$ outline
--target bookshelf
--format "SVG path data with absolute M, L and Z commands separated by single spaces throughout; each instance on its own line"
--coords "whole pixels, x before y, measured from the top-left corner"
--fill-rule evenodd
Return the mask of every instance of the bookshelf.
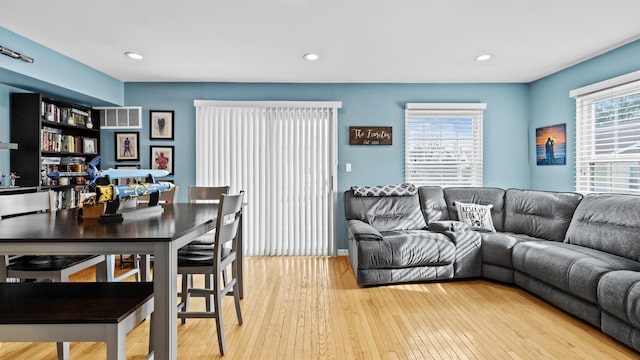
M 59 197 L 59 207 L 75 207 L 80 192 L 84 190 L 86 181 L 83 177 L 65 178 L 54 180 L 47 177 L 48 173 L 55 170 L 62 171 L 83 171 L 86 164 L 98 155 L 100 139 L 99 122 L 91 108 L 71 103 L 36 93 L 11 93 L 10 118 L 11 143 L 18 143 L 18 149 L 11 152 L 10 157 L 11 170 L 20 176 L 18 186 L 35 187 L 39 190 L 54 189 Z

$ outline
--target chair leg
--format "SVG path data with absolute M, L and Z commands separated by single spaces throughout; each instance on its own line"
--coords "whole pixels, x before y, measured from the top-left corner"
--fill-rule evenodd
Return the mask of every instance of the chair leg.
M 130 256 L 134 257 L 133 258 L 133 264 L 134 268 L 138 270 L 136 273 L 136 281 L 139 282 L 141 281 L 141 270 L 140 261 L 141 263 L 140 257 L 138 254 L 134 254 Z
M 233 261 L 232 266 L 232 273 L 234 278 L 236 278 L 236 281 L 233 287 L 233 293 L 234 303 L 236 311 L 238 322 L 242 326 L 243 322 L 240 305 L 240 298 L 239 285 L 238 281 L 236 277 L 237 263 Z
M 69 356 L 69 347 L 70 343 L 68 342 L 58 342 L 57 345 L 57 356 L 58 360 L 68 360 Z
M 213 289 L 213 274 L 204 274 L 205 280 L 205 288 L 211 290 Z M 213 296 L 211 295 L 207 295 L 205 296 L 206 310 L 208 312 L 212 312 L 212 300 Z
M 233 294 L 236 312 L 237 317 L 238 321 L 238 324 L 241 325 L 243 324 L 243 320 L 241 312 L 240 303 L 239 290 L 239 286 L 237 282 L 234 285 L 234 291 L 233 289 L 234 294 Z
M 149 335 L 148 350 L 148 354 L 151 355 L 154 353 L 154 348 L 152 332 L 153 330 L 153 319 L 154 317 L 152 312 L 149 317 L 150 317 L 149 322 L 150 320 L 149 329 Z
M 182 276 L 182 280 L 181 301 L 182 307 L 183 305 L 182 311 L 187 312 L 189 308 L 189 301 L 190 299 L 189 290 L 192 286 L 191 282 L 192 278 L 192 274 L 183 274 Z M 182 318 L 180 323 L 185 324 L 186 322 L 186 318 Z
M 96 273 L 96 281 L 101 282 L 112 281 L 113 279 L 114 269 L 113 269 L 115 262 L 112 264 L 110 264 L 109 259 L 109 255 L 105 255 L 105 260 L 95 265 Z
M 226 352 L 226 346 L 224 332 L 223 323 L 222 306 L 221 301 L 223 296 L 221 296 L 220 292 L 216 290 L 214 297 L 214 309 L 216 316 L 216 322 L 217 334 L 219 346 L 220 354 L 225 356 Z

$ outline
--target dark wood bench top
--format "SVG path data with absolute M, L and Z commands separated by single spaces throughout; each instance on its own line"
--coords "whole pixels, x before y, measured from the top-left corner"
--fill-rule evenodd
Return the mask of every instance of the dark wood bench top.
M 118 323 L 153 296 L 153 282 L 102 282 L 82 283 L 78 282 L 62 283 L 51 283 L 29 282 L 27 283 L 0 283 L 0 324 L 39 324 Z

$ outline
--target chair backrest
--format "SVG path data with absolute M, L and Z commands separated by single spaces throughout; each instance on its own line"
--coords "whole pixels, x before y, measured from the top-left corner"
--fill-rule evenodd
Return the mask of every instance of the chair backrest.
M 236 195 L 221 195 L 219 204 L 216 223 L 215 246 L 215 254 L 219 265 L 221 257 L 222 249 L 226 243 L 232 242 L 231 250 L 234 254 L 237 247 L 236 240 L 240 221 L 244 192 L 242 191 Z
M 43 211 L 48 211 L 52 209 L 53 194 L 51 190 L 46 192 L 37 192 L 18 194 L 0 195 L 0 217 L 10 216 Z
M 229 193 L 230 186 L 210 187 L 205 187 L 189 186 L 188 191 L 188 196 L 189 202 L 193 203 L 200 202 L 209 202 L 218 201 L 221 195 Z

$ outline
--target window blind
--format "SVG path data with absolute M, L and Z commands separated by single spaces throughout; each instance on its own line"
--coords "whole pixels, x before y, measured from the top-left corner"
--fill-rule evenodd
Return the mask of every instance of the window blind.
M 423 185 L 452 186 L 483 186 L 483 112 L 486 107 L 485 103 L 407 103 L 405 110 L 405 181 L 419 186 Z
M 595 192 L 640 193 L 640 79 L 605 89 L 576 96 L 576 191 L 583 193 Z
M 195 100 L 196 114 L 196 186 L 230 185 L 232 194 L 244 189 L 245 200 L 248 204 L 244 210 L 244 256 L 278 255 L 335 255 L 337 249 L 335 239 L 335 218 L 337 198 L 337 117 L 341 102 L 247 102 Z

